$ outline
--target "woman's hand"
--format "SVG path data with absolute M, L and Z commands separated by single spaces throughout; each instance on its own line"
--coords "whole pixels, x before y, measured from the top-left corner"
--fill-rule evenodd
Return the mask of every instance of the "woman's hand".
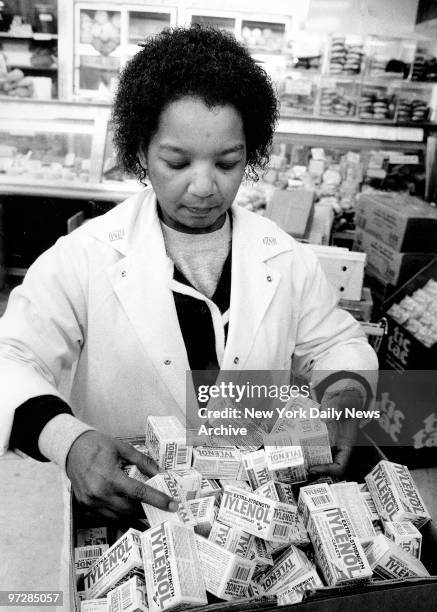
M 145 516 L 140 503 L 144 502 L 167 511 L 176 511 L 178 506 L 177 502 L 165 494 L 129 477 L 123 472 L 122 467 L 129 464 L 135 464 L 146 477 L 151 477 L 158 473 L 156 465 L 145 455 L 136 450 L 132 445 L 109 437 L 96 431 L 87 431 L 77 438 L 71 447 L 66 461 L 66 472 L 71 482 L 74 493 L 78 502 L 110 519 L 117 519 L 128 516 L 137 518 Z
M 345 418 L 343 416 L 337 421 L 331 421 L 327 422 L 329 437 L 331 446 L 335 448 L 335 452 L 333 458 L 333 463 L 314 466 L 309 469 L 309 474 L 312 476 L 329 475 L 335 478 L 339 478 L 343 475 L 345 471 L 356 440 L 358 429 L 358 419 L 352 418 Z M 321 409 L 334 408 L 340 411 L 343 415 L 346 408 L 360 410 L 363 405 L 363 395 L 356 389 L 347 388 L 333 393 L 326 392 L 322 398 Z

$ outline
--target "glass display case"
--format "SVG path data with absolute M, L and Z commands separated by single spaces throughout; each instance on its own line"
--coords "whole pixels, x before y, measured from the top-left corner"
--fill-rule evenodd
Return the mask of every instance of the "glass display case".
M 397 98 L 396 88 L 390 85 L 379 85 L 363 84 L 361 90 L 358 115 L 361 120 L 376 122 L 393 122 L 395 117 Z
M 242 42 L 246 45 L 252 54 L 263 53 L 281 53 L 285 45 L 286 22 L 274 22 L 262 20 L 253 20 L 243 19 L 241 22 L 241 30 L 240 34 Z
M 416 43 L 412 40 L 395 38 L 386 38 L 375 36 L 370 36 L 366 42 L 367 62 L 366 76 L 372 78 L 408 79 L 414 59 Z
M 433 41 L 420 40 L 417 45 L 411 73 L 411 79 L 414 81 L 437 82 L 437 43 Z
M 357 114 L 359 95 L 359 84 L 354 81 L 343 80 L 339 79 L 328 79 L 326 78 L 322 80 L 318 110 L 319 114 L 324 117 L 345 118 L 355 118 Z
M 300 77 L 298 73 L 294 73 L 286 76 L 281 86 L 280 93 L 281 115 L 286 116 L 289 114 L 293 115 L 308 116 L 312 116 L 315 111 L 317 92 L 317 83 L 313 80 L 309 78 Z
M 341 76 L 355 76 L 362 73 L 364 62 L 364 49 L 363 38 L 356 36 L 335 35 L 330 38 L 328 53 L 328 66 L 327 71 L 330 75 Z
M 317 33 L 301 32 L 297 32 L 287 38 L 284 50 L 284 54 L 286 58 L 286 66 L 287 70 L 293 70 L 300 71 L 304 73 L 321 73 L 323 66 L 325 44 L 325 38 Z
M 107 127 L 104 149 L 103 164 L 101 178 L 102 183 L 106 186 L 113 186 L 120 187 L 120 185 L 133 187 L 138 189 L 139 187 L 136 177 L 125 173 L 120 166 L 117 157 L 112 138 L 113 135 L 111 122 L 108 122 Z
M 100 182 L 103 153 L 103 148 L 100 142 L 101 130 L 106 134 L 106 123 L 110 109 L 88 105 L 57 102 L 21 101 L 2 101 L 2 111 L 0 121 L 0 189 L 13 186 L 27 190 L 31 193 L 44 192 L 56 189 L 63 191 L 66 187 L 74 189 L 92 188 Z
M 236 34 L 236 18 L 228 15 L 206 14 L 202 11 L 198 11 L 190 14 L 189 22 L 192 24 L 207 25 L 229 32 L 234 35 Z
M 398 90 L 397 96 L 396 123 L 405 123 L 414 122 L 416 123 L 425 122 L 433 119 L 432 112 L 432 108 L 433 86 L 423 83 L 404 83 Z
M 84 98 L 92 100 L 109 100 L 114 92 L 120 70 L 128 59 L 139 50 L 139 44 L 150 36 L 158 33 L 166 27 L 176 25 L 176 9 L 151 6 L 144 8 L 140 6 L 134 8 L 122 6 L 109 2 L 107 4 L 79 3 L 75 5 L 75 25 L 73 94 L 78 98 Z

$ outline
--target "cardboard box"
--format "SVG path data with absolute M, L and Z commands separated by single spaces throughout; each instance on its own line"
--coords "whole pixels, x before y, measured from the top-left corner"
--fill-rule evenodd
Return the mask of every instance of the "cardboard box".
M 344 507 L 347 511 L 357 536 L 362 545 L 370 541 L 376 534 L 363 499 L 359 490 L 357 482 L 345 482 L 331 485 L 331 491 L 337 500 L 339 507 Z
M 215 543 L 200 536 L 196 536 L 196 540 L 200 561 L 200 565 L 206 589 L 215 596 L 228 601 L 246 596 L 248 587 L 253 575 L 255 564 L 251 561 L 229 551 Z
M 93 599 L 104 596 L 124 578 L 132 572 L 142 575 L 144 572 L 143 562 L 141 552 L 141 532 L 135 529 L 131 528 L 105 552 L 93 566 L 84 579 L 86 599 Z
M 183 469 L 191 467 L 192 449 L 186 442 L 186 431 L 178 419 L 174 416 L 150 416 L 147 418 L 146 431 L 146 444 L 151 456 L 162 470 L 177 469 Z
M 359 581 L 365 581 L 371 578 L 372 572 L 363 549 L 355 533 L 346 510 L 341 508 L 332 509 L 310 514 L 308 526 L 308 531 L 315 550 L 315 556 L 316 562 L 329 586 L 334 586 Z
M 414 197 L 403 194 L 384 192 L 359 194 L 356 209 L 355 222 L 357 227 L 365 231 L 396 251 L 405 253 L 430 252 L 437 253 L 437 210 L 425 202 Z
M 299 239 L 306 238 L 309 233 L 314 212 L 314 191 L 300 189 L 295 191 L 279 189 L 274 191 L 273 195 L 267 206 L 266 213 L 266 217 L 276 222 L 278 226 L 286 232 Z
M 293 580 L 306 571 L 313 569 L 313 565 L 303 551 L 294 546 L 290 546 L 277 558 L 273 566 L 266 571 L 258 581 L 266 595 L 276 594 L 285 588 L 286 584 Z
M 298 499 L 298 511 L 302 518 L 304 524 L 307 528 L 311 512 L 313 513 L 338 507 L 337 500 L 330 487 L 327 483 L 318 483 L 301 487 Z
M 383 460 L 378 463 L 364 479 L 374 500 L 376 508 L 382 519 L 389 521 L 401 521 L 406 520 L 410 521 L 419 529 L 430 520 L 430 515 L 416 486 L 407 466 Z
M 141 535 L 141 541 L 143 556 L 147 595 L 150 612 L 159 612 L 184 605 L 190 606 L 207 604 L 207 600 L 200 562 L 195 538 L 200 536 L 195 536 L 192 527 L 166 521 L 158 526 L 148 530 Z
M 313 589 L 324 586 L 316 570 L 317 569 L 309 569 L 290 582 L 282 589 L 277 594 L 278 606 L 282 606 L 297 603 L 302 601 L 304 594 L 307 589 Z
M 295 506 L 268 499 L 264 497 L 232 487 L 228 487 L 224 491 L 217 519 L 222 522 L 239 528 L 246 532 L 269 541 L 281 543 L 294 543 L 299 544 L 307 541 L 306 533 Z
M 234 527 L 225 524 L 218 521 L 215 521 L 209 534 L 208 539 L 218 545 L 243 558 L 250 558 L 255 538 L 254 536 Z
M 384 521 L 384 535 L 392 540 L 404 550 L 408 552 L 420 560 L 422 544 L 422 535 L 416 527 L 409 521 L 392 522 Z
M 374 538 L 372 542 L 365 548 L 367 559 L 372 570 L 377 576 L 384 579 L 403 578 L 413 576 L 421 577 L 430 575 L 424 566 L 416 557 L 405 551 L 382 533 Z
M 366 274 L 375 278 L 382 284 L 398 286 L 404 283 L 416 273 L 424 266 L 433 259 L 433 255 L 429 253 L 422 253 L 421 251 L 414 253 L 408 253 L 400 252 L 390 247 L 370 234 L 357 227 L 354 245 L 354 251 L 365 252 L 367 256 L 366 270 Z
M 136 576 L 133 577 L 109 592 L 107 598 L 108 612 L 149 612 L 145 583 L 143 579 Z

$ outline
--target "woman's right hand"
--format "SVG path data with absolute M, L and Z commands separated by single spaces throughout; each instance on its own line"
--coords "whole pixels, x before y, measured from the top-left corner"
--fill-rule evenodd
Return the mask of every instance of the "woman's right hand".
M 110 519 L 118 519 L 129 516 L 133 518 L 145 518 L 141 502 L 147 503 L 166 511 L 176 511 L 178 506 L 177 502 L 167 495 L 137 480 L 128 477 L 122 469 L 124 465 L 135 464 L 146 477 L 151 477 L 158 473 L 158 468 L 152 460 L 129 444 L 109 437 L 96 431 L 87 431 L 78 437 L 71 447 L 67 457 L 66 466 L 67 475 L 70 479 L 75 496 L 79 503 L 98 513 Z

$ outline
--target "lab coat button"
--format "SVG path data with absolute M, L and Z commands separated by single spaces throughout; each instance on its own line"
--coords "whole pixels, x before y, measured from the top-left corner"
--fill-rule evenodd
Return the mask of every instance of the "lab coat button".
M 234 360 L 234 364 L 238 364 L 239 362 L 239 357 L 235 357 Z
M 272 282 L 272 278 L 269 274 L 266 278 L 268 282 Z
M 171 364 L 171 360 L 167 359 L 164 361 L 165 366 L 166 365 L 170 365 Z
M 126 270 L 123 270 L 121 273 L 121 275 L 123 278 L 126 277 Z

